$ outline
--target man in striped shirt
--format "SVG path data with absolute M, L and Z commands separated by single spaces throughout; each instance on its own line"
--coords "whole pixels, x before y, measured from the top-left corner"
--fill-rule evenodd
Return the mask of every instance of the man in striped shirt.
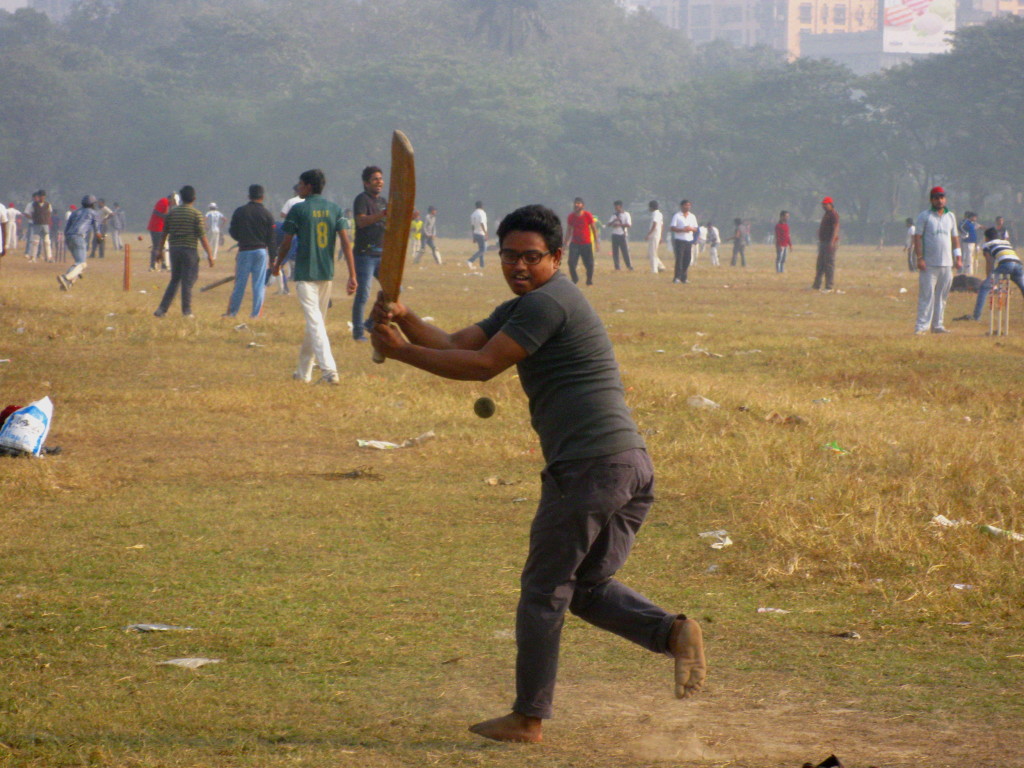
M 182 203 L 167 214 L 157 252 L 161 252 L 166 241 L 169 245 L 171 268 L 171 279 L 158 308 L 153 315 L 163 317 L 171 306 L 180 284 L 183 317 L 194 318 L 191 310 L 192 290 L 198 278 L 199 267 L 198 244 L 202 244 L 211 268 L 214 264 L 214 257 L 207 239 L 202 215 L 194 206 L 196 191 L 191 185 L 185 185 L 179 192 Z

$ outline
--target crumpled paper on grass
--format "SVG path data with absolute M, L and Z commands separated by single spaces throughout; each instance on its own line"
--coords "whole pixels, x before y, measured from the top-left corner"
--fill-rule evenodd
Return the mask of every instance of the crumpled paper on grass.
M 702 532 L 697 535 L 704 539 L 709 540 L 709 546 L 713 549 L 722 549 L 732 545 L 733 543 L 726 530 L 722 529 L 712 531 Z
M 357 447 L 364 448 L 370 448 L 380 450 L 390 450 L 414 447 L 426 442 L 437 437 L 433 431 L 429 431 L 417 437 L 407 439 L 400 444 L 386 441 L 357 439 Z
M 125 629 L 125 631 L 133 631 L 141 633 L 165 631 L 194 631 L 195 627 L 171 625 L 160 623 L 141 623 L 129 625 Z
M 210 664 L 222 663 L 223 659 L 218 659 L 202 657 L 189 657 L 185 658 L 178 658 L 160 662 L 157 662 L 157 665 L 166 665 L 189 669 L 197 669 L 203 666 Z

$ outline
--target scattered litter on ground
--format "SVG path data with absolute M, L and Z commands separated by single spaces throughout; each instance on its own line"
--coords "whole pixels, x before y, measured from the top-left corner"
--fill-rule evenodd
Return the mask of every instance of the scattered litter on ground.
M 663 349 L 657 349 L 659 350 L 655 350 L 656 354 L 663 354 L 667 351 Z
M 264 344 L 260 344 L 254 341 L 252 341 L 247 344 L 248 349 L 249 348 L 261 348 L 266 346 Z
M 160 662 L 157 662 L 157 665 L 166 665 L 189 669 L 197 669 L 203 666 L 210 664 L 222 663 L 223 660 L 219 659 L 200 657 L 190 657 L 186 658 L 178 658 Z
M 904 288 L 906 287 L 902 287 L 898 290 L 900 294 L 904 294 L 908 293 L 908 289 Z
M 848 450 L 843 448 L 839 445 L 837 441 L 833 441 L 824 445 L 823 444 L 823 448 L 837 454 L 847 454 L 850 452 Z
M 125 547 L 126 549 L 131 550 L 139 550 L 144 549 L 148 546 L 145 544 L 140 544 L 137 544 Z
M 705 569 L 705 573 L 710 574 L 716 573 L 720 570 L 720 566 L 716 564 L 712 564 Z
M 236 332 L 248 329 L 248 325 L 246 323 L 242 323 L 235 326 L 234 325 L 234 329 Z
M 141 623 L 128 625 L 125 629 L 126 633 L 132 631 L 141 633 L 171 631 L 195 631 L 195 627 L 173 625 L 158 623 Z
M 528 501 L 529 500 L 525 497 L 519 497 L 512 499 L 512 503 L 524 503 Z
M 625 310 L 620 308 L 615 310 L 615 313 L 624 313 L 625 311 Z
M 726 530 L 722 529 L 698 533 L 699 537 L 708 540 L 709 546 L 713 549 L 722 549 L 732 545 L 733 543 Z
M 1024 535 L 1019 533 L 999 528 L 991 525 L 982 524 L 978 526 L 981 531 L 997 538 L 1007 538 L 1013 541 L 1020 542 L 1024 542 Z
M 967 524 L 967 522 L 962 520 L 952 520 L 940 514 L 935 516 L 931 519 L 930 524 L 940 527 L 949 528 L 956 528 Z
M 503 629 L 501 630 L 496 630 L 493 634 L 493 639 L 514 640 L 515 638 L 515 634 L 514 630 L 508 629 Z
M 357 447 L 364 448 L 371 448 L 379 450 L 390 450 L 404 448 L 415 447 L 435 438 L 435 432 L 429 431 L 417 437 L 407 439 L 400 444 L 386 441 L 357 439 Z
M 0 426 L 0 450 L 11 455 L 29 455 L 38 456 L 43 453 L 43 445 L 49 431 L 53 412 L 52 400 L 47 396 L 26 406 L 16 407 L 10 411 Z
M 116 329 L 112 326 L 109 326 L 105 328 L 105 331 L 113 331 Z
M 792 612 L 790 610 L 782 609 L 771 607 L 760 607 L 757 609 L 757 613 L 762 614 L 788 614 Z
M 431 316 L 425 316 L 421 318 L 422 321 L 427 322 L 433 322 L 434 318 Z
M 700 409 L 716 409 L 720 407 L 719 404 L 705 397 L 697 395 L 694 395 L 687 398 L 687 403 L 690 407 Z
M 845 639 L 862 639 L 858 632 L 852 631 L 845 631 L 843 632 L 831 634 L 830 637 Z
M 511 481 L 505 480 L 496 476 L 491 476 L 484 480 L 485 484 L 492 486 L 507 486 L 514 485 L 518 483 L 518 481 Z
M 25 332 L 25 328 L 23 327 L 19 327 L 15 329 L 15 333 L 20 334 L 24 334 Z
M 762 350 L 758 349 L 754 349 L 750 350 L 745 350 L 737 351 L 733 353 L 735 356 L 739 356 L 757 354 L 763 354 Z
M 139 290 L 138 292 L 141 294 L 147 294 L 147 291 L 145 290 Z
M 111 313 L 107 313 L 106 316 L 108 318 L 115 317 L 116 315 L 116 313 L 110 312 Z
M 953 589 L 963 591 L 967 591 L 974 590 L 976 587 L 973 585 L 962 583 L 955 583 L 951 585 Z
M 13 361 L 10 359 L 0 359 L 0 364 L 5 363 L 9 363 Z
M 338 473 L 330 473 L 326 476 L 330 479 L 360 479 L 383 480 L 382 476 L 374 472 L 370 466 L 362 466 L 346 472 Z
M 714 358 L 722 358 L 723 355 L 711 352 L 697 344 L 694 344 L 691 348 L 690 353 L 685 354 L 684 357 L 689 357 L 695 355 L 702 355 Z
M 823 404 L 831 402 L 830 398 L 825 397 L 823 398 L 818 398 L 813 400 L 813 403 L 818 404 Z

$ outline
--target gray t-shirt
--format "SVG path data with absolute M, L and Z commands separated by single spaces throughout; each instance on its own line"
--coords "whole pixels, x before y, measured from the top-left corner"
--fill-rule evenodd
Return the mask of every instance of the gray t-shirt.
M 612 455 L 628 449 L 646 447 L 625 402 L 624 391 L 610 340 L 600 319 L 576 286 L 562 272 L 556 272 L 543 286 L 499 305 L 489 317 L 478 323 L 489 339 L 501 330 L 529 353 L 517 366 L 523 388 L 528 397 L 532 424 L 539 436 L 546 463 Z

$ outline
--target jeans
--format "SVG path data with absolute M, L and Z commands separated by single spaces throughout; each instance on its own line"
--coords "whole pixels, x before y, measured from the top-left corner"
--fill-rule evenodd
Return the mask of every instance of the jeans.
M 470 264 L 475 260 L 479 259 L 479 264 L 482 269 L 484 266 L 484 256 L 487 247 L 486 238 L 484 235 L 473 234 L 473 240 L 478 249 L 468 261 Z
M 329 307 L 332 281 L 294 281 L 296 293 L 305 317 L 305 335 L 300 350 L 296 372 L 296 376 L 305 381 L 311 380 L 314 358 L 324 376 L 336 373 L 336 364 L 332 354 L 326 326 L 326 315 Z
M 352 312 L 352 332 L 354 340 L 365 338 L 366 323 L 365 308 L 369 297 L 372 280 L 378 277 L 381 258 L 381 251 L 371 250 L 356 253 L 354 257 L 356 271 L 357 287 L 354 298 Z
M 783 273 L 790 246 L 776 246 L 776 273 Z
M 619 255 L 621 250 L 623 263 L 628 270 L 632 271 L 628 242 L 626 234 L 619 235 L 613 234 L 611 236 L 612 257 L 615 270 L 619 270 Z
M 919 273 L 919 293 L 917 318 L 915 330 L 920 331 L 928 329 L 937 330 L 944 327 L 944 311 L 952 281 L 952 266 L 928 266 Z
M 672 242 L 675 259 L 674 268 L 674 277 L 673 282 L 679 281 L 685 284 L 688 280 L 688 269 L 691 263 L 693 242 L 673 237 Z
M 982 283 L 979 289 L 973 315 L 975 320 L 981 319 L 985 301 L 991 291 L 1002 276 L 1008 276 L 1018 287 L 1024 296 L 1024 266 L 1021 262 L 1007 259 L 999 262 L 988 277 Z
M 586 285 L 592 285 L 593 281 L 594 264 L 593 245 L 589 243 L 585 244 L 570 243 L 569 250 L 568 265 L 571 278 L 573 283 L 578 283 L 577 264 L 582 257 L 582 259 L 586 273 Z
M 182 314 L 187 316 L 192 314 L 192 290 L 198 278 L 199 268 L 199 258 L 197 249 L 184 247 L 172 247 L 170 251 L 171 271 L 170 281 L 159 306 L 160 314 L 165 314 L 170 307 L 180 285 L 181 293 Z
M 414 260 L 414 263 L 419 263 L 420 259 L 428 246 L 431 249 L 434 261 L 439 265 L 442 264 L 442 259 L 436 247 L 434 236 L 428 235 L 423 235 L 423 246 L 417 254 Z
M 646 451 L 636 448 L 610 456 L 554 463 L 542 472 L 541 498 L 530 532 L 529 553 L 522 572 L 520 597 L 516 617 L 516 699 L 512 710 L 530 717 L 551 718 L 561 635 L 566 609 L 591 624 L 618 635 L 656 653 L 666 653 L 671 625 L 678 616 L 664 611 L 647 598 L 612 578 L 625 562 L 653 500 L 654 471 Z
M 252 276 L 253 303 L 251 317 L 255 318 L 260 315 L 264 299 L 269 256 L 266 248 L 243 251 L 239 251 L 236 257 L 236 272 L 234 288 L 230 298 L 227 313 L 231 316 L 235 316 L 240 308 L 249 276 Z
M 100 258 L 105 258 L 105 240 L 99 238 L 94 235 L 92 239 L 89 256 L 89 258 L 93 258 L 97 256 Z
M 78 279 L 87 266 L 87 249 L 85 237 L 81 235 L 71 235 L 66 238 L 67 246 L 71 253 L 74 262 L 73 266 L 63 275 L 67 280 L 72 283 Z

